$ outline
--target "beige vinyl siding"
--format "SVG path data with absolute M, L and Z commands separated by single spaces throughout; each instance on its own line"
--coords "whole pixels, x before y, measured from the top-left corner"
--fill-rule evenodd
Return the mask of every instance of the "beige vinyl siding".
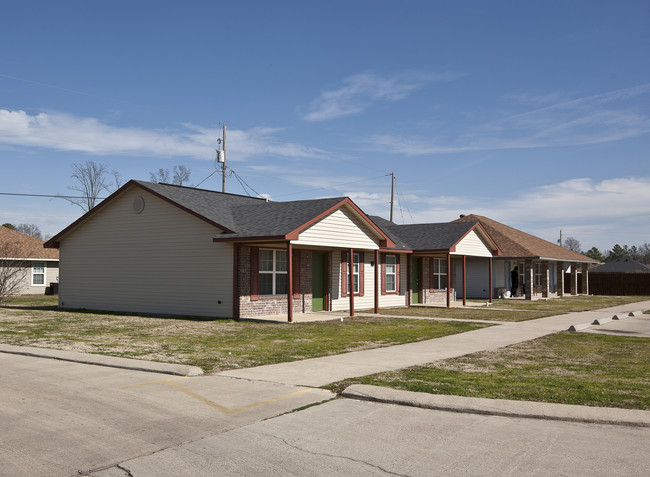
M 47 286 L 52 282 L 56 282 L 58 275 L 58 261 L 34 260 L 27 260 L 14 262 L 14 266 L 21 266 L 22 272 L 20 272 L 20 287 L 16 290 L 16 294 L 20 295 L 31 294 L 44 294 Z M 32 277 L 33 263 L 35 262 L 41 263 L 45 265 L 45 281 L 43 285 L 32 285 Z
M 231 317 L 232 313 L 232 244 L 213 243 L 211 238 L 220 232 L 218 228 L 134 186 L 125 192 L 63 237 L 60 246 L 60 279 L 59 302 L 62 307 L 182 315 Z M 144 209 L 138 214 L 134 212 L 133 201 L 139 196 L 144 198 Z
M 379 237 L 351 211 L 345 208 L 340 208 L 305 230 L 299 236 L 299 240 L 291 242 L 298 245 L 303 245 L 373 250 L 378 248 Z
M 472 230 L 464 237 L 456 247 L 456 251 L 451 253 L 454 255 L 463 255 L 481 257 L 489 257 L 493 255 L 490 250 L 474 230 Z
M 380 292 L 379 301 L 380 307 L 391 307 L 406 306 L 407 274 L 407 266 L 408 256 L 404 254 L 396 254 L 396 255 L 400 261 L 400 275 L 399 294 L 393 294 L 381 295 Z M 381 291 L 381 272 L 379 278 L 380 283 L 379 286 Z
M 368 309 L 374 308 L 374 266 L 369 265 L 371 261 L 374 262 L 374 252 L 364 252 L 364 296 L 354 295 L 354 306 L 355 310 Z M 332 291 L 332 311 L 340 311 L 349 310 L 350 296 L 341 296 L 341 272 L 340 253 L 334 253 L 334 257 L 338 256 L 339 260 L 336 260 L 333 266 L 335 275 L 334 278 L 335 287 Z

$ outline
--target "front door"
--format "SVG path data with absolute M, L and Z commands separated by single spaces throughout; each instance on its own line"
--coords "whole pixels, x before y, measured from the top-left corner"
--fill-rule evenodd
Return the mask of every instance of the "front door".
M 412 303 L 420 303 L 421 285 L 421 258 L 413 258 L 412 265 L 412 281 L 411 279 L 412 287 Z
M 327 257 L 326 253 L 314 252 L 312 254 L 312 311 L 321 311 L 325 310 L 326 300 L 326 271 Z

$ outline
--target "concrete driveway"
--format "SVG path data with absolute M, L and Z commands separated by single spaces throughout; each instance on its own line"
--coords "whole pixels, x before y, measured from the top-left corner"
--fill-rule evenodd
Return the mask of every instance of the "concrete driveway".
M 186 378 L 154 373 L 119 369 L 1 353 L 0 362 L 0 476 L 66 476 L 114 466 L 120 462 L 211 436 L 331 398 L 333 394 L 323 390 L 213 376 L 203 376 Z

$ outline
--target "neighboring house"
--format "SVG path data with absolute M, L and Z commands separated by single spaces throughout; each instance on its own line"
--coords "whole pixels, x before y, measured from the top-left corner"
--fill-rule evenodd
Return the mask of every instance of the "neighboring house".
M 499 290 L 511 290 L 511 272 L 517 265 L 519 274 L 519 289 L 517 293 L 530 300 L 534 296 L 548 297 L 553 296 L 562 296 L 564 292 L 565 276 L 564 272 L 570 265 L 569 292 L 572 296 L 578 293 L 578 276 L 580 276 L 583 293 L 589 294 L 588 266 L 599 262 L 584 255 L 572 251 L 527 233 L 480 215 L 462 215 L 453 222 L 479 222 L 484 228 L 502 252 L 502 256 L 494 260 L 492 271 L 494 291 L 500 296 Z M 486 293 L 477 289 L 468 290 L 469 297 L 486 298 Z M 468 261 L 468 274 L 473 274 L 476 268 L 481 268 L 480 264 Z M 582 272 L 578 271 L 579 266 Z
M 59 254 L 58 250 L 43 249 L 44 242 L 40 240 L 5 227 L 0 227 L 0 268 L 5 269 L 12 275 L 20 280 L 19 287 L 10 294 L 44 294 L 50 283 L 58 282 L 59 276 Z M 1 274 L 6 277 L 6 273 Z
M 618 259 L 598 266 L 590 270 L 590 291 L 596 295 L 650 295 L 650 267 L 630 259 Z
M 459 285 L 449 286 L 447 269 L 454 256 L 471 255 L 487 262 L 499 249 L 479 224 L 431 224 L 419 226 L 417 230 L 383 221 L 381 227 L 346 197 L 280 202 L 178 186 L 140 181 L 130 181 L 104 201 L 47 242 L 44 246 L 59 249 L 61 256 L 59 300 L 60 307 L 182 315 L 233 317 L 253 317 L 283 314 L 291 321 L 294 313 L 318 311 L 347 311 L 353 316 L 355 309 L 373 309 L 417 303 L 449 303 Z M 488 287 L 487 275 L 483 287 Z
M 483 297 L 492 300 L 492 278 L 488 271 L 492 266 L 493 256 L 501 255 L 499 248 L 479 222 L 414 224 L 397 225 L 379 217 L 370 218 L 388 234 L 398 247 L 412 250 L 408 263 L 410 269 L 407 275 L 408 282 L 407 287 L 411 291 L 409 304 L 425 303 L 446 304 L 448 307 L 455 298 L 459 290 L 465 305 L 467 297 Z M 467 263 L 474 264 L 472 273 L 468 273 Z
M 590 274 L 597 273 L 650 273 L 650 267 L 630 259 L 616 259 L 616 260 L 602 264 L 590 270 Z

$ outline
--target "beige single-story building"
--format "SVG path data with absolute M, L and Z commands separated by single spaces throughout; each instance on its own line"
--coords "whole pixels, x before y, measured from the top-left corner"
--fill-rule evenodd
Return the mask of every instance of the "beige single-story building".
M 281 202 L 179 186 L 132 180 L 46 243 L 45 247 L 58 249 L 61 257 L 59 299 L 60 307 L 147 313 L 241 318 L 285 314 L 290 322 L 294 314 L 324 311 L 344 311 L 354 316 L 355 310 L 435 302 L 449 305 L 459 291 L 466 298 L 466 286 L 452 288 L 448 271 L 452 259 L 456 261 L 472 257 L 488 261 L 500 251 L 483 227 L 477 224 L 427 224 L 411 237 L 405 229 L 395 229 L 368 216 L 348 197 Z M 441 246 L 434 239 L 443 229 L 446 236 Z M 469 281 L 469 272 L 461 275 Z

